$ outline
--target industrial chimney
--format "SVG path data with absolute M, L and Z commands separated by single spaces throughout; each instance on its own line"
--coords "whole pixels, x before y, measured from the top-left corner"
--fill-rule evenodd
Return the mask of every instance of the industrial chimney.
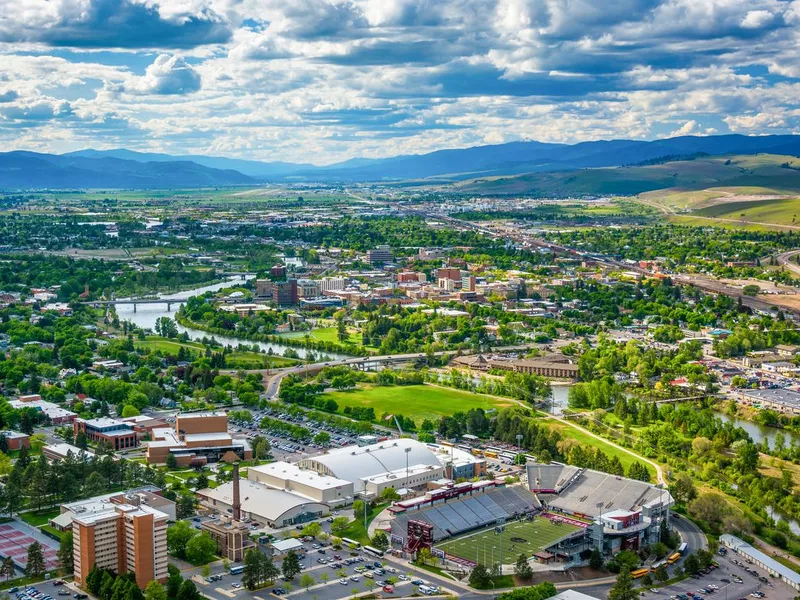
M 239 465 L 237 461 L 233 465 L 233 477 L 232 481 L 233 485 L 233 509 L 232 516 L 234 521 L 241 521 L 241 504 L 240 495 L 239 472 Z

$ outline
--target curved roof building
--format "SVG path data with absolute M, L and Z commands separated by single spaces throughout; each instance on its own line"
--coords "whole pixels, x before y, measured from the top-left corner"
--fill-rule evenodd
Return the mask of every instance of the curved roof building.
M 419 465 L 441 467 L 441 462 L 430 448 L 425 444 L 412 439 L 400 438 L 362 447 L 353 446 L 332 450 L 326 454 L 306 458 L 299 463 L 302 468 L 307 468 L 321 474 L 353 482 L 357 492 L 363 490 L 365 479 L 378 475 Z

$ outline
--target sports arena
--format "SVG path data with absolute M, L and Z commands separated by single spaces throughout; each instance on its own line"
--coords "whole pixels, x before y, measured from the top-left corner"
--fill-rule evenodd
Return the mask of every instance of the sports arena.
M 553 463 L 549 464 L 529 464 L 526 469 L 527 484 L 506 485 L 495 481 L 468 482 L 434 490 L 424 496 L 396 503 L 389 509 L 394 515 L 391 525 L 392 543 L 412 553 L 426 546 L 436 556 L 469 566 L 476 564 L 512 564 L 521 553 L 539 563 L 561 568 L 586 561 L 593 548 L 599 548 L 606 556 L 624 549 L 634 549 L 658 541 L 661 519 L 668 519 L 672 498 L 666 490 L 648 483 L 581 468 Z

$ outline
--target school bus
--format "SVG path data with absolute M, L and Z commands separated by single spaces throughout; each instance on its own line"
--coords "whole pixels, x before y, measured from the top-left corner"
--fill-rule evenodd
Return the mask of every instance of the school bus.
M 488 458 L 498 458 L 498 456 L 497 452 L 489 450 L 484 450 L 483 455 Z
M 667 558 L 667 563 L 669 564 L 673 564 L 679 560 L 681 556 L 679 552 L 676 552 L 672 554 Z
M 634 579 L 643 577 L 649 573 L 651 569 L 647 568 L 643 568 L 641 569 L 635 570 L 631 572 L 631 577 Z

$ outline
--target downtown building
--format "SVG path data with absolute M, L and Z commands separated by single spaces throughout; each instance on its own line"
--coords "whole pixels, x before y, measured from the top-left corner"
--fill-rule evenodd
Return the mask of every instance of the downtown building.
M 167 566 L 167 549 L 166 534 L 169 515 L 145 504 L 137 506 L 129 504 L 118 504 L 110 501 L 99 506 L 88 504 L 83 511 L 80 506 L 74 506 L 72 522 L 74 567 L 75 582 L 81 586 L 85 586 L 87 576 L 94 567 L 109 569 L 119 574 L 128 572 L 132 573 L 138 586 L 143 589 L 152 579 L 164 583 L 168 577 Z

